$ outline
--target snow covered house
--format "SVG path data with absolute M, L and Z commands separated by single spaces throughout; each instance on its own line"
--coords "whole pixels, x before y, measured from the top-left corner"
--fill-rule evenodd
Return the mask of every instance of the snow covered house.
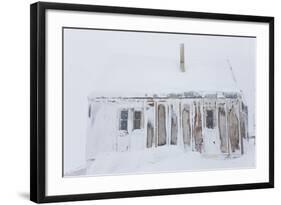
M 179 53 L 170 59 L 150 59 L 146 61 L 146 57 L 139 59 L 128 59 L 130 62 L 125 66 L 127 70 L 120 70 L 126 74 L 116 79 L 117 73 L 119 68 L 111 71 L 111 75 L 104 79 L 105 83 L 96 91 L 92 92 L 88 97 L 88 124 L 86 156 L 87 160 L 94 159 L 96 155 L 102 152 L 124 152 L 137 150 L 154 149 L 166 146 L 176 146 L 187 151 L 197 152 L 207 155 L 223 155 L 240 156 L 243 152 L 243 141 L 248 135 L 248 111 L 241 91 L 238 87 L 231 67 L 226 59 L 215 59 L 211 62 L 205 62 L 198 59 L 191 61 L 186 61 L 184 53 L 184 45 L 181 44 Z M 130 66 L 138 68 L 131 70 Z

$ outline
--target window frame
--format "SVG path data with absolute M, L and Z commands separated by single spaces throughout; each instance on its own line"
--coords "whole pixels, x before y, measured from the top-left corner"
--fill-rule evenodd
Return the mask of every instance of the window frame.
M 141 124 L 142 118 L 142 111 L 140 110 L 135 110 L 133 113 L 133 130 L 137 130 L 142 128 Z M 139 121 L 139 128 L 137 128 L 135 127 L 136 123 L 134 122 Z M 136 116 L 136 113 L 139 113 L 139 117 L 137 120 Z
M 119 118 L 119 130 L 122 131 L 128 131 L 128 126 L 129 114 L 129 110 L 127 109 L 122 109 L 121 111 L 120 109 Z M 123 112 L 126 112 L 127 114 L 126 119 L 124 118 L 123 120 L 122 115 Z M 122 124 L 122 122 L 126 122 L 126 129 L 123 129 Z
M 205 117 L 206 124 L 206 128 L 210 129 L 214 129 L 215 127 L 215 115 L 214 117 L 215 111 L 212 109 L 206 109 L 206 119 Z M 210 122 L 209 119 L 210 119 L 209 117 L 209 113 L 212 113 L 211 118 L 211 123 L 212 121 L 211 126 L 208 126 Z

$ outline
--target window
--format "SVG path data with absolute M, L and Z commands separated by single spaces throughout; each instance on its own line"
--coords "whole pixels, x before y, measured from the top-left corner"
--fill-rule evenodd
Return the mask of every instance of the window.
M 206 118 L 206 124 L 207 128 L 213 129 L 214 127 L 214 121 L 213 117 L 214 119 L 214 114 L 213 110 L 207 110 L 206 115 L 207 113 Z
M 120 120 L 120 130 L 127 130 L 128 126 L 128 110 L 123 110 L 121 111 Z
M 141 127 L 141 111 L 135 111 L 134 114 L 133 129 L 140 129 Z

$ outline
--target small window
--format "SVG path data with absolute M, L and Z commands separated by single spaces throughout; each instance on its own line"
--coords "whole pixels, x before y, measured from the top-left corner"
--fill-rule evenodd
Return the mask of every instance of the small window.
M 128 124 L 128 110 L 123 110 L 121 111 L 120 120 L 120 130 L 127 130 Z
M 207 110 L 206 123 L 207 128 L 213 129 L 214 127 L 214 114 L 213 110 Z
M 135 111 L 134 114 L 134 116 L 133 129 L 140 129 L 141 127 L 141 111 Z

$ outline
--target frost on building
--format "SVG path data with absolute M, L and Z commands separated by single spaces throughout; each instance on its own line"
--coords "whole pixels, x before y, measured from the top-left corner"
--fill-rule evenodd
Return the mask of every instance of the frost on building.
M 166 146 L 176 146 L 189 152 L 197 152 L 207 155 L 216 155 L 239 156 L 243 154 L 243 141 L 248 135 L 247 109 L 242 92 L 238 87 L 230 64 L 224 59 L 215 59 L 211 62 L 201 61 L 199 57 L 192 62 L 184 54 L 184 45 L 181 43 L 180 50 L 170 59 L 150 59 L 146 62 L 144 56 L 142 60 L 136 59 L 127 59 L 133 61 L 122 76 L 117 74 L 119 68 L 106 79 L 109 85 L 105 83 L 99 88 L 100 92 L 93 91 L 88 97 L 88 123 L 86 156 L 87 160 L 94 159 L 97 154 L 103 152 L 127 152 L 138 150 L 155 149 Z M 139 69 L 130 70 L 130 66 L 135 66 Z

